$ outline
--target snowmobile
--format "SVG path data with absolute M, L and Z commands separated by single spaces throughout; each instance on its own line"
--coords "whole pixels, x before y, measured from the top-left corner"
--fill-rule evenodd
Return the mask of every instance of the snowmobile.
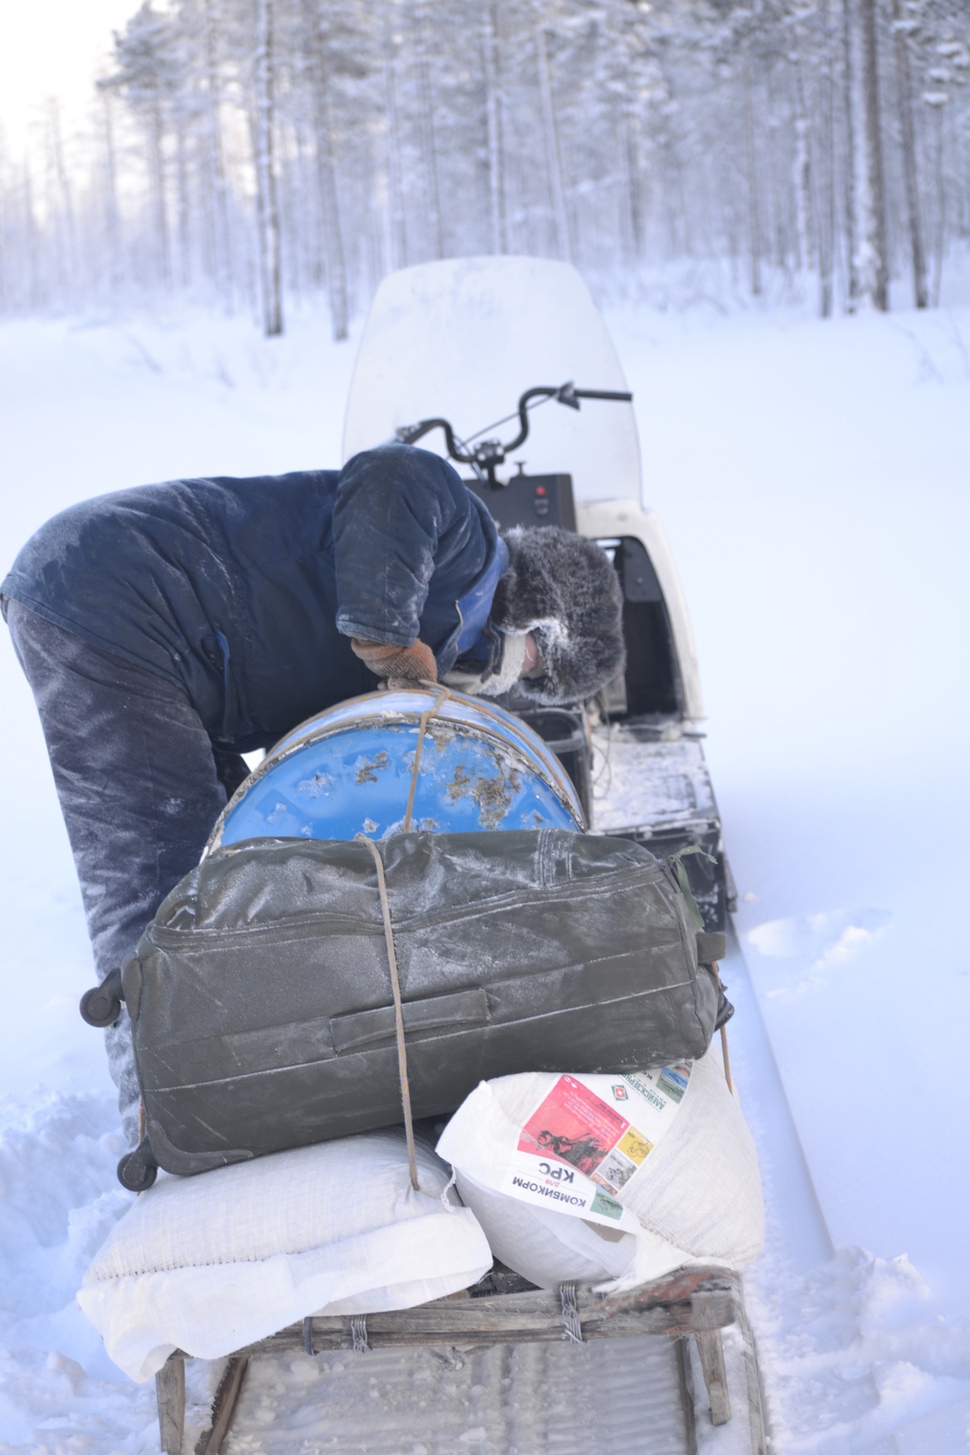
M 704 714 L 694 642 L 676 564 L 658 515 L 641 504 L 640 454 L 632 398 L 602 316 L 580 275 L 569 264 L 524 256 L 453 259 L 413 267 L 386 277 L 377 291 L 362 337 L 344 422 L 343 457 L 394 438 L 450 457 L 501 527 L 557 524 L 596 540 L 611 555 L 622 585 L 627 668 L 594 702 L 538 711 L 513 692 L 500 701 L 527 722 L 558 756 L 578 791 L 588 823 L 595 831 L 637 840 L 661 859 L 692 843 L 706 851 L 684 860 L 691 888 L 709 930 L 723 931 L 737 899 L 723 847 L 720 817 L 702 748 Z M 512 438 L 493 434 L 508 425 Z

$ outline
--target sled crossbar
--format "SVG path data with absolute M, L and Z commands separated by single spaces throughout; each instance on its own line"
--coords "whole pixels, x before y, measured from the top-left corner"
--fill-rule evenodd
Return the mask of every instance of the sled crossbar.
M 368 1342 L 371 1348 L 463 1346 L 561 1341 L 563 1334 L 563 1315 L 560 1294 L 540 1291 L 478 1297 L 466 1294 L 405 1310 L 366 1316 Z M 662 1299 L 645 1287 L 628 1294 L 604 1298 L 583 1287 L 576 1289 L 576 1303 L 583 1340 L 651 1334 L 684 1334 L 721 1328 L 734 1322 L 735 1289 L 726 1278 L 685 1280 L 683 1287 L 671 1286 L 671 1296 Z M 306 1321 L 315 1353 L 353 1348 L 350 1317 L 318 1317 Z M 295 1325 L 239 1351 L 242 1356 L 283 1354 L 305 1349 L 304 1325 Z
M 714 1425 L 732 1418 L 721 1335 L 722 1329 L 738 1321 L 746 1327 L 739 1274 L 717 1267 L 693 1267 L 621 1294 L 599 1295 L 588 1288 L 565 1285 L 557 1293 L 534 1289 L 513 1275 L 500 1275 L 511 1292 L 491 1292 L 488 1276 L 479 1286 L 415 1308 L 360 1316 L 313 1316 L 233 1353 L 216 1394 L 211 1430 L 199 1440 L 195 1455 L 219 1455 L 249 1360 L 310 1351 L 317 1353 L 366 1348 L 474 1348 L 494 1345 L 593 1340 L 650 1335 L 672 1336 L 681 1340 L 683 1362 L 689 1366 L 688 1340 L 694 1340 Z M 184 1352 L 176 1351 L 156 1377 L 161 1445 L 166 1455 L 181 1455 L 185 1405 Z M 763 1450 L 763 1444 L 755 1437 L 751 1450 Z M 760 1423 L 760 1407 L 751 1429 Z

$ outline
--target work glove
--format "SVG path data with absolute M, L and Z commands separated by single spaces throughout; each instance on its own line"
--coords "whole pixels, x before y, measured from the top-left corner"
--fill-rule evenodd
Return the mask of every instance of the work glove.
M 434 655 L 429 647 L 419 640 L 407 647 L 391 644 L 372 642 L 351 638 L 351 645 L 354 652 L 373 673 L 385 679 L 390 690 L 402 690 L 415 687 L 426 681 L 437 682 L 437 667 Z

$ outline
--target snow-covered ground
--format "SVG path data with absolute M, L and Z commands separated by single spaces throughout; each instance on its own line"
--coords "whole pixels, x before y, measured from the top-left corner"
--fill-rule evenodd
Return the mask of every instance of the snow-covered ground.
M 797 309 L 665 312 L 630 303 L 606 315 L 636 394 L 648 503 L 660 510 L 680 566 L 698 645 L 709 718 L 707 748 L 741 897 L 738 931 L 748 968 L 734 967 L 738 1019 L 733 1033 L 742 1097 L 764 1155 L 770 1226 L 768 1250 L 748 1281 L 778 1452 L 893 1451 L 901 1455 L 947 1455 L 970 1448 L 970 1263 L 964 1250 L 970 1180 L 967 1146 L 970 1081 L 963 1059 L 970 989 L 963 907 L 966 901 L 968 532 L 970 509 L 970 308 L 818 322 Z M 92 977 L 76 885 L 30 698 L 4 634 L 0 640 L 4 748 L 2 870 L 4 1009 L 0 1028 L 0 1453 L 112 1455 L 157 1450 L 152 1388 L 131 1386 L 108 1362 L 72 1300 L 86 1261 L 127 1201 L 112 1172 L 120 1148 L 99 1035 L 81 1024 L 75 1001 Z M 335 463 L 355 344 L 331 345 L 323 312 L 307 310 L 278 342 L 263 342 L 247 320 L 185 312 L 163 319 L 28 320 L 0 325 L 4 470 L 0 565 L 47 515 L 84 496 L 181 474 L 273 472 Z M 255 1382 L 227 1452 L 350 1450 L 301 1360 Z M 487 1378 L 446 1389 L 436 1367 L 430 1383 L 460 1411 L 433 1449 L 507 1454 L 488 1406 Z M 425 1449 L 411 1422 L 380 1447 L 392 1455 Z M 783 1084 L 812 1183 L 805 1176 L 778 1088 Z M 385 1376 L 369 1373 L 368 1398 Z

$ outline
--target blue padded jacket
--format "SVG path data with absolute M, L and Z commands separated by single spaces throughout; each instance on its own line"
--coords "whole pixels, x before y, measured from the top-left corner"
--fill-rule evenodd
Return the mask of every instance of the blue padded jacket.
M 211 736 L 242 751 L 268 745 L 296 724 L 340 699 L 373 689 L 376 678 L 351 651 L 350 636 L 408 646 L 420 636 L 435 652 L 440 675 L 481 641 L 496 583 L 509 558 L 486 508 L 444 459 L 415 447 L 392 445 L 358 454 L 341 471 L 304 471 L 271 477 L 191 479 L 133 488 L 82 502 L 49 520 L 22 549 L 0 591 L 107 652 L 183 685 Z

